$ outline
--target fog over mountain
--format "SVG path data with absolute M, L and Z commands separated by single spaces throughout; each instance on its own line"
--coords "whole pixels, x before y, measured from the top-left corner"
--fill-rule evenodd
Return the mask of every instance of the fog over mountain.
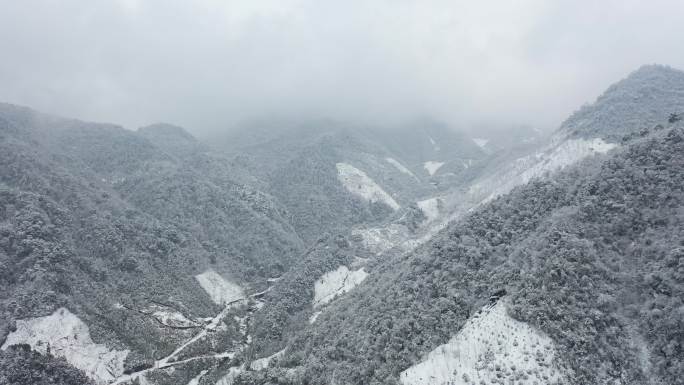
M 0 385 L 607 385 L 684 385 L 684 101 L 683 6 L 674 1 L 543 2 L 351 1 L 109 1 L 9 1 L 0 8 L 0 297 Z
M 242 120 L 275 116 L 299 119 L 322 118 L 356 122 L 395 122 L 424 115 L 462 129 L 527 125 L 548 130 L 612 83 L 643 64 L 662 63 L 684 69 L 684 55 L 676 48 L 684 44 L 683 3 L 676 1 L 553 1 L 526 0 L 514 2 L 478 1 L 314 1 L 310 0 L 254 1 L 203 0 L 199 2 L 122 0 L 95 2 L 82 0 L 54 1 L 4 1 L 0 15 L 0 100 L 87 120 L 117 123 L 131 129 L 161 121 L 182 125 L 196 134 L 225 129 Z

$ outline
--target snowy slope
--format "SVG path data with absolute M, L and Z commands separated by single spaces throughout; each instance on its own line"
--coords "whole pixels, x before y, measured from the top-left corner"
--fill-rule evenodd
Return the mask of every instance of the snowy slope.
M 434 151 L 440 151 L 440 147 L 439 146 L 436 142 L 432 137 L 428 136 L 428 138 L 432 146 Z
M 338 179 L 349 192 L 360 197 L 365 200 L 371 202 L 379 202 L 385 204 L 394 210 L 400 209 L 400 205 L 386 192 L 376 183 L 362 171 L 346 163 L 337 163 L 336 165 L 338 172 Z
M 215 304 L 224 305 L 246 297 L 241 287 L 225 279 L 213 270 L 208 270 L 203 273 L 195 276 L 200 285 L 207 293 Z
M 516 186 L 524 184 L 533 179 L 562 169 L 594 154 L 605 153 L 618 146 L 613 143 L 608 143 L 598 137 L 593 139 L 576 139 L 564 140 L 555 145 L 551 145 L 539 152 L 517 159 L 508 167 L 480 180 L 470 187 L 469 193 L 473 196 L 482 196 L 486 202 L 498 196 L 506 193 Z
M 560 128 L 558 133 L 573 137 L 582 137 L 586 138 L 599 137 L 613 141 L 617 141 L 625 135 L 644 128 L 651 128 L 657 124 L 665 124 L 670 113 L 681 112 L 684 105 L 684 72 L 673 68 L 657 65 L 646 65 L 633 72 L 626 78 L 612 85 L 593 103 L 584 106 L 567 119 Z
M 327 303 L 334 299 L 338 295 L 344 294 L 362 282 L 368 275 L 363 268 L 354 271 L 350 271 L 346 266 L 341 266 L 335 270 L 326 273 L 315 282 L 314 287 L 315 292 L 312 306 L 317 307 Z
M 407 227 L 400 224 L 392 223 L 384 227 L 361 228 L 352 230 L 352 235 L 361 237 L 363 246 L 373 253 L 377 255 L 381 254 L 407 239 L 410 237 L 410 233 Z
M 417 177 L 407 168 L 402 164 L 393 158 L 387 157 L 389 158 L 385 158 L 386 161 L 391 164 L 401 172 L 411 176 L 417 179 Z
M 473 142 L 479 146 L 480 148 L 485 149 L 485 147 L 489 141 L 488 139 L 480 138 L 472 138 Z
M 426 217 L 426 221 L 430 222 L 438 218 L 440 213 L 440 207 L 441 203 L 440 199 L 435 197 L 436 198 L 431 198 L 423 200 L 417 202 L 417 205 Z
M 311 324 L 315 323 L 318 318 L 322 312 L 323 311 L 315 311 L 310 317 L 308 321 L 310 325 Z
M 424 167 L 431 176 L 435 174 L 438 170 L 440 168 L 444 165 L 444 162 L 432 161 L 428 161 L 424 163 Z
M 191 320 L 186 317 L 181 313 L 174 311 L 170 311 L 166 309 L 159 306 L 153 306 L 151 310 L 153 311 L 152 316 L 158 320 L 161 324 L 172 327 L 181 328 L 187 328 L 196 327 L 199 325 L 197 323 Z
M 60 308 L 50 315 L 26 320 L 17 320 L 16 331 L 10 333 L 1 349 L 5 351 L 9 346 L 19 344 L 28 344 L 34 350 L 42 354 L 48 352 L 57 357 L 63 357 L 73 366 L 84 371 L 87 376 L 100 384 L 109 383 L 123 373 L 124 367 L 124 361 L 129 352 L 128 350 L 111 350 L 104 345 L 94 343 L 90 336 L 88 326 L 66 308 Z
M 558 368 L 555 359 L 557 351 L 553 341 L 525 323 L 514 320 L 506 312 L 505 301 L 499 301 L 496 305 L 486 307 L 471 318 L 457 334 L 447 343 L 438 347 L 428 354 L 422 361 L 401 373 L 400 380 L 403 385 L 445 385 L 498 384 L 553 384 L 563 380 L 565 372 Z
M 270 356 L 262 358 L 252 361 L 249 367 L 249 371 L 258 371 L 266 369 L 270 366 L 273 360 L 276 360 L 283 356 L 286 350 L 284 349 Z M 246 371 L 246 365 L 244 364 L 236 368 L 236 366 L 229 368 L 227 373 L 216 382 L 215 385 L 233 385 L 235 381 L 242 373 Z
M 601 154 L 617 147 L 617 144 L 606 142 L 600 138 L 590 139 L 572 139 L 566 140 L 559 139 L 537 152 L 521 158 L 478 179 L 464 192 L 458 190 L 450 194 L 427 199 L 417 202 L 418 206 L 428 218 L 417 232 L 412 233 L 403 224 L 393 223 L 379 227 L 353 229 L 352 234 L 361 237 L 363 245 L 377 255 L 395 247 L 407 252 L 427 241 L 450 222 L 459 218 L 473 208 L 508 192 L 515 187 L 526 183 L 535 178 L 542 177 L 547 174 L 551 174 L 595 154 Z M 437 203 L 431 199 L 438 199 Z

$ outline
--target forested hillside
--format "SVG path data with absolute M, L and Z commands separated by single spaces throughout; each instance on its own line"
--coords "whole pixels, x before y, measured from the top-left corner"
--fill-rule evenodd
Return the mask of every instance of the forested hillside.
M 55 384 L 74 385 L 80 384 L 87 385 L 91 385 L 92 381 L 87 378 L 84 374 L 70 365 L 63 359 L 56 359 L 50 355 L 42 355 L 36 352 L 31 351 L 30 346 L 26 345 L 13 346 L 3 353 L 2 360 L 2 371 L 0 371 L 0 384 L 16 384 L 51 385 Z
M 302 243 L 288 222 L 285 210 L 270 196 L 243 184 L 231 181 L 227 162 L 204 153 L 196 143 L 189 143 L 185 151 L 169 150 L 169 141 L 155 144 L 151 135 L 142 136 L 115 126 L 95 124 L 53 117 L 10 105 L 0 107 L 0 194 L 2 202 L 0 209 L 0 301 L 0 342 L 15 325 L 15 320 L 47 315 L 62 307 L 68 308 L 87 324 L 93 340 L 117 351 L 129 351 L 123 369 L 142 365 L 171 352 L 193 329 L 178 327 L 155 314 L 183 314 L 196 319 L 213 315 L 218 309 L 194 276 L 208 270 L 217 271 L 242 285 L 260 287 L 268 277 L 282 274 L 302 251 Z
M 202 142 L 177 125 L 157 124 L 132 131 L 117 126 L 60 118 L 9 104 L 0 105 L 0 381 L 11 383 L 182 385 L 339 384 L 468 385 L 486 383 L 671 385 L 684 377 L 684 125 L 680 115 L 684 73 L 662 66 L 645 66 L 608 89 L 594 104 L 582 107 L 548 139 L 534 129 L 520 130 L 513 144 L 471 136 L 425 118 L 396 126 L 371 127 L 324 121 L 283 124 L 256 122 L 247 130 Z
M 225 321 L 222 331 L 178 356 L 192 358 L 189 351 L 202 355 L 203 346 L 219 356 L 238 347 L 233 340 L 247 330 L 257 343 L 241 352 L 240 359 L 253 359 L 275 349 L 306 324 L 310 314 L 308 297 L 316 281 L 323 275 L 344 265 L 359 270 L 357 257 L 365 257 L 367 252 L 358 241 L 349 241 L 349 229 L 356 224 L 384 223 L 387 218 L 419 218 L 414 199 L 434 190 L 433 178 L 420 162 L 406 166 L 397 159 L 402 146 L 389 143 L 392 152 L 357 128 L 316 132 L 309 136 L 272 140 L 249 149 L 231 160 L 201 143 L 181 128 L 161 123 L 132 132 L 113 125 L 89 123 L 42 114 L 26 108 L 3 104 L 0 110 L 3 164 L 1 185 L 3 197 L 2 261 L 8 268 L 2 274 L 2 342 L 10 333 L 14 344 L 20 334 L 55 323 L 56 327 L 37 333 L 39 351 L 49 353 L 40 339 L 73 338 L 84 332 L 82 345 L 67 347 L 86 356 L 66 356 L 70 363 L 89 370 L 86 374 L 101 384 L 129 372 L 133 373 L 174 356 L 174 348 L 192 336 L 208 316 L 218 313 L 216 303 L 230 284 L 215 281 L 226 278 L 254 293 L 267 286 L 267 278 L 283 276 L 269 295 L 269 306 L 243 325 Z M 455 146 L 470 149 L 457 156 L 481 156 L 475 145 L 433 130 L 419 132 L 417 137 L 428 144 L 401 155 L 411 159 L 446 159 L 434 140 L 439 140 L 446 151 Z M 247 155 L 264 163 L 264 168 L 244 160 Z M 97 351 L 108 351 L 107 358 L 87 357 Z M 273 193 L 265 193 L 250 186 L 257 186 Z M 192 374 L 193 368 L 177 372 Z
M 684 1 L 515 1 L 117 0 L 3 1 L 0 7 L 0 385 L 684 385 L 684 50 Z
M 326 314 L 294 340 L 281 362 L 284 367 L 296 367 L 299 375 L 291 381 L 324 384 L 332 381 L 357 384 L 398 382 L 399 374 L 455 334 L 492 294 L 505 290 L 510 301 L 509 315 L 546 333 L 557 343 L 562 354 L 555 365 L 566 368 L 569 383 L 677 384 L 684 374 L 682 363 L 684 251 L 684 205 L 684 164 L 680 155 L 684 150 L 684 128 L 671 126 L 645 131 L 612 155 L 595 157 L 548 180 L 538 180 L 496 200 L 443 231 L 417 251 L 388 260 L 358 288 L 331 305 Z M 281 369 L 272 369 L 271 375 L 278 378 Z
M 408 207 L 420 198 L 461 185 L 467 178 L 467 169 L 486 157 L 486 153 L 464 134 L 431 121 L 417 121 L 397 127 L 356 126 L 327 121 L 317 121 L 277 125 L 266 122 L 253 123 L 234 134 L 214 141 L 214 147 L 233 155 L 233 162 L 267 183 L 262 187 L 278 198 L 290 213 L 292 223 L 301 237 L 310 243 L 329 232 L 343 232 L 356 225 L 365 224 L 379 224 L 389 219 L 401 217 L 402 211 L 396 216 L 390 206 L 381 202 L 369 202 L 352 194 L 339 183 L 337 163 L 348 164 L 364 173 L 402 207 Z
M 659 65 L 646 65 L 633 72 L 626 78 L 614 84 L 610 87 L 591 104 L 583 106 L 563 123 L 560 130 L 564 134 L 573 137 L 601 137 L 608 141 L 620 140 L 623 136 L 645 127 L 650 127 L 663 122 L 663 116 L 668 117 L 672 114 L 682 114 L 684 102 L 684 72 L 667 66 Z

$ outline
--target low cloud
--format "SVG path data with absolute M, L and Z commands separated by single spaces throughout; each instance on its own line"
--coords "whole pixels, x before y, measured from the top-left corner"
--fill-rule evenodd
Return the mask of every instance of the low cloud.
M 113 122 L 132 128 L 161 120 L 182 125 L 199 134 L 231 127 L 241 120 L 271 116 L 306 119 L 323 117 L 368 123 L 390 123 L 425 115 L 462 128 L 480 125 L 531 125 L 542 128 L 554 128 L 575 109 L 642 64 L 659 63 L 684 68 L 684 54 L 679 48 L 684 44 L 684 3 L 673 1 L 558 1 L 524 0 L 516 2 L 475 1 L 316 1 L 312 0 L 236 1 L 125 0 L 106 2 L 79 0 L 49 1 L 27 0 L 4 3 L 0 19 L 0 101 L 27 105 L 44 111 L 91 120 Z

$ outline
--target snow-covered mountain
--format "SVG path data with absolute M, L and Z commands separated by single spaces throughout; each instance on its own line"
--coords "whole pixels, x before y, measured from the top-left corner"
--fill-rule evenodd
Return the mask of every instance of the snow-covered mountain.
M 684 292 L 676 268 L 684 256 L 677 241 L 684 236 L 683 218 L 677 213 L 684 204 L 682 161 L 678 155 L 683 150 L 684 126 L 676 124 L 636 138 L 601 157 L 588 158 L 546 178 L 540 178 L 503 195 L 450 224 L 421 246 L 408 253 L 387 253 L 363 270 L 369 274 L 353 289 L 331 303 L 288 342 L 280 365 L 269 369 L 267 376 L 294 370 L 293 379 L 316 378 L 316 383 L 369 383 L 388 380 L 408 384 L 471 384 L 475 381 L 514 381 L 523 384 L 546 383 L 590 383 L 665 384 L 676 383 L 684 368 L 681 364 L 682 351 L 677 341 L 682 335 L 680 309 Z
M 26 344 L 36 351 L 61 357 L 97 383 L 107 384 L 156 365 L 182 368 L 182 364 L 170 364 L 198 356 L 210 361 L 220 359 L 208 357 L 238 350 L 241 326 L 234 318 L 250 304 L 249 295 L 267 288 L 267 278 L 279 275 L 303 252 L 303 243 L 289 223 L 285 209 L 272 196 L 232 179 L 230 162 L 211 153 L 181 129 L 146 129 L 144 135 L 111 125 L 89 123 L 46 115 L 25 108 L 0 104 L 0 239 L 0 266 L 0 350 L 14 349 L 10 345 Z M 176 378 L 180 380 L 194 373 L 178 369 Z M 191 349 L 178 348 L 185 341 L 193 341 Z M 12 353 L 17 360 L 24 356 L 21 349 Z
M 624 136 L 643 129 L 649 129 L 658 124 L 663 124 L 671 114 L 680 114 L 684 112 L 684 71 L 661 65 L 646 65 L 633 72 L 626 78 L 614 84 L 610 87 L 592 103 L 584 106 L 568 118 L 559 129 L 557 134 L 573 138 L 601 138 L 608 142 L 619 142 Z
M 418 121 L 395 127 L 379 127 L 348 125 L 327 121 L 280 125 L 267 122 L 215 141 L 215 147 L 233 157 L 233 163 L 259 178 L 263 183 L 260 187 L 278 198 L 287 208 L 297 231 L 303 239 L 312 242 L 327 232 L 344 232 L 353 226 L 365 224 L 382 224 L 389 220 L 401 218 L 406 213 L 403 209 L 415 204 L 418 199 L 461 184 L 470 165 L 485 158 L 486 154 L 469 137 L 446 126 L 429 121 Z
M 241 131 L 203 142 L 176 125 L 158 124 L 131 131 L 111 125 L 68 120 L 9 105 L 0 105 L 0 266 L 0 330 L 0 362 L 12 375 L 20 366 L 45 365 L 77 383 L 162 385 L 313 384 L 369 384 L 577 383 L 670 384 L 683 377 L 681 251 L 683 202 L 682 122 L 671 117 L 684 107 L 684 73 L 662 66 L 645 66 L 609 88 L 595 103 L 582 107 L 548 137 L 532 128 L 518 131 L 511 145 L 486 135 L 473 137 L 430 120 L 417 120 L 393 127 L 363 127 L 327 121 L 293 122 L 254 122 Z
M 286 348 L 282 361 L 291 364 L 296 356 L 297 367 L 287 366 L 290 378 L 318 378 L 321 384 L 333 379 L 343 383 L 365 383 L 389 378 L 406 383 L 470 383 L 474 380 L 561 383 L 605 382 L 619 377 L 626 383 L 669 383 L 669 368 L 680 355 L 676 347 L 664 356 L 654 352 L 661 340 L 647 332 L 653 321 L 622 313 L 630 306 L 605 308 L 614 291 L 648 296 L 652 288 L 631 286 L 631 274 L 647 280 L 649 261 L 638 258 L 628 274 L 603 271 L 605 263 L 621 265 L 624 251 L 611 250 L 613 263 L 591 250 L 599 231 L 584 233 L 587 222 L 610 232 L 607 247 L 624 247 L 620 238 L 637 239 L 629 253 L 646 246 L 643 236 L 660 225 L 648 224 L 625 232 L 622 208 L 613 215 L 585 216 L 620 206 L 627 211 L 644 209 L 638 201 L 646 192 L 629 190 L 633 177 L 654 167 L 665 167 L 668 177 L 680 178 L 681 162 L 671 156 L 678 152 L 681 129 L 664 110 L 657 118 L 648 115 L 639 129 L 616 140 L 612 129 L 599 127 L 582 136 L 568 134 L 566 122 L 551 138 L 512 158 L 492 156 L 469 183 L 422 197 L 406 215 L 417 213 L 418 220 L 396 219 L 379 226 L 357 225 L 351 232 L 371 254 L 364 265 L 364 282 L 320 310 L 302 311 L 302 330 L 277 345 Z M 601 287 L 598 301 L 586 300 L 586 294 L 563 276 L 566 269 L 577 279 L 590 280 L 579 286 L 584 290 Z M 588 268 L 580 276 L 570 254 L 586 248 Z M 662 235 L 667 240 L 681 232 L 680 219 L 670 218 Z M 600 195 L 611 185 L 620 188 L 610 199 L 587 200 L 586 191 Z M 653 94 L 667 105 L 679 103 L 677 93 L 659 90 Z M 680 182 L 655 180 L 643 188 L 670 190 Z M 635 364 L 628 368 L 605 363 L 606 355 L 615 355 Z M 662 196 L 654 201 L 656 211 L 666 209 L 668 198 L 678 201 L 683 195 L 680 187 L 676 189 L 679 198 Z M 678 302 L 668 293 L 664 310 L 671 321 Z M 573 305 L 561 305 L 557 292 L 572 293 Z M 587 312 L 593 314 L 593 326 L 589 330 L 579 325 Z M 614 341 L 601 339 L 607 325 L 615 329 Z M 578 347 L 589 338 L 594 339 L 588 352 Z M 681 334 L 682 326 L 675 326 L 665 339 Z M 484 305 L 495 292 L 493 310 Z M 611 106 L 594 106 L 599 116 Z M 620 84 L 628 84 L 631 77 L 608 90 L 615 93 Z M 274 376 L 285 366 L 268 369 Z M 661 67 L 648 67 L 644 70 L 662 71 Z M 608 175 L 616 179 L 603 185 Z M 642 77 L 644 69 L 631 76 Z M 667 72 L 680 77 L 679 71 Z
M 425 210 L 421 206 L 421 211 L 430 218 L 430 224 L 417 231 L 409 231 L 397 221 L 383 226 L 360 226 L 355 231 L 369 248 L 377 252 L 382 252 L 395 247 L 407 251 L 428 240 L 449 222 L 462 216 L 474 208 L 533 180 L 547 176 L 594 155 L 600 155 L 619 147 L 625 136 L 652 129 L 657 125 L 668 125 L 671 114 L 684 110 L 684 72 L 663 66 L 651 65 L 642 67 L 610 87 L 592 104 L 585 105 L 568 119 L 548 138 L 536 137 L 525 146 L 516 147 L 513 151 L 492 152 L 489 157 L 475 164 L 470 178 L 456 186 L 439 193 L 438 197 L 442 205 L 437 215 L 434 209 Z M 474 138 L 477 143 L 486 148 L 486 139 Z M 442 165 L 438 164 L 427 164 L 428 170 Z

